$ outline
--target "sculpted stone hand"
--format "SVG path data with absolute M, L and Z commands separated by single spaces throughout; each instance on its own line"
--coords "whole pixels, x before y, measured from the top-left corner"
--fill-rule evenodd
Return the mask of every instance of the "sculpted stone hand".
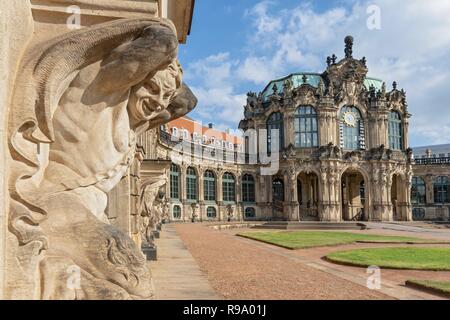
M 172 25 L 165 20 L 149 19 L 145 20 L 119 20 L 72 32 L 54 40 L 45 47 L 31 49 L 22 64 L 24 79 L 34 79 L 33 83 L 16 88 L 15 102 L 17 107 L 10 118 L 10 140 L 12 159 L 10 230 L 18 239 L 17 255 L 23 256 L 20 267 L 33 270 L 34 263 L 39 273 L 33 277 L 41 280 L 40 289 L 33 278 L 19 290 L 31 289 L 41 293 L 31 298 L 95 298 L 99 299 L 118 298 L 148 298 L 152 295 L 150 287 L 150 275 L 141 252 L 127 235 L 110 225 L 106 216 L 107 194 L 120 180 L 126 172 L 135 154 L 135 135 L 181 116 L 195 108 L 196 100 L 189 88 L 182 83 L 182 71 L 177 59 L 177 39 Z M 78 266 L 81 271 L 81 288 L 69 291 L 65 286 L 69 266 Z

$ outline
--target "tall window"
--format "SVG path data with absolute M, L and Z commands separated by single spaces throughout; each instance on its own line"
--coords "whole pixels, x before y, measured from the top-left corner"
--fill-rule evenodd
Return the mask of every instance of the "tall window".
M 181 207 L 177 205 L 176 204 L 173 208 L 173 215 L 174 219 L 180 219 L 181 217 Z
M 388 131 L 389 137 L 389 143 L 390 149 L 397 150 L 402 150 L 403 148 L 403 137 L 402 122 L 401 117 L 399 113 L 395 111 L 392 111 L 389 116 L 389 127 Z
M 365 149 L 364 130 L 364 126 L 361 115 L 360 111 L 356 107 L 350 106 L 346 106 L 341 109 L 340 120 L 340 129 L 341 147 L 346 150 L 352 150 Z
M 204 200 L 207 201 L 215 201 L 216 199 L 216 181 L 214 173 L 209 170 L 205 172 L 204 177 Z
M 250 219 L 256 218 L 256 213 L 255 209 L 251 207 L 247 207 L 245 210 L 245 218 Z
M 243 176 L 242 183 L 242 196 L 243 202 L 252 203 L 256 202 L 255 201 L 255 183 L 254 179 L 252 175 L 247 174 Z
M 420 177 L 413 177 L 412 181 L 411 196 L 411 203 L 414 204 L 425 204 L 426 202 L 426 188 L 424 180 Z
M 284 135 L 283 116 L 281 113 L 277 112 L 271 114 L 267 121 L 267 152 L 270 153 L 272 149 L 272 135 L 276 136 L 278 133 L 279 141 L 278 150 L 273 151 L 278 152 L 284 148 Z M 275 149 L 275 144 L 274 147 Z
M 317 116 L 316 112 L 314 108 L 310 106 L 301 106 L 296 110 L 295 117 L 295 146 L 301 148 L 309 148 L 318 146 L 318 137 Z
M 178 166 L 174 164 L 171 165 L 170 174 L 170 195 L 171 199 L 178 199 L 180 198 L 179 189 L 180 182 L 179 178 L 180 174 Z
M 226 202 L 235 202 L 235 180 L 234 176 L 230 173 L 225 173 L 223 176 L 222 182 L 223 194 L 223 201 Z
M 282 180 L 281 179 L 277 179 L 273 181 L 272 186 L 273 198 L 274 202 L 283 202 L 285 201 L 284 188 L 284 184 Z
M 210 219 L 215 219 L 217 217 L 217 213 L 216 208 L 212 207 L 208 207 L 207 210 L 207 217 Z
M 447 177 L 437 177 L 434 181 L 434 202 L 438 204 L 450 203 L 450 179 Z
M 191 167 L 190 166 L 187 170 L 186 174 L 186 184 L 187 200 L 192 201 L 197 201 L 197 194 L 198 196 L 197 187 L 197 175 L 195 169 Z

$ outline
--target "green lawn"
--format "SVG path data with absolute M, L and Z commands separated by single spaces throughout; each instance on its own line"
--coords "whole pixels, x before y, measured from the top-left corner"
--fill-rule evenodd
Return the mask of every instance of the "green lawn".
M 342 245 L 354 243 L 358 241 L 373 241 L 379 243 L 384 243 L 388 242 L 399 243 L 434 242 L 432 241 L 409 237 L 386 236 L 378 235 L 359 234 L 347 232 L 315 231 L 275 232 L 248 232 L 237 234 L 240 236 L 265 242 L 290 249 L 301 249 L 317 247 Z
M 441 271 L 450 271 L 450 248 L 431 248 L 409 247 L 401 248 L 383 248 L 361 249 L 337 252 L 327 255 L 327 259 L 334 262 L 358 266 L 366 267 L 374 265 L 381 268 L 396 269 L 424 270 Z
M 450 282 L 444 281 L 421 280 L 408 280 L 407 282 L 406 280 L 406 285 L 427 290 L 433 292 L 446 295 L 446 296 L 450 296 Z

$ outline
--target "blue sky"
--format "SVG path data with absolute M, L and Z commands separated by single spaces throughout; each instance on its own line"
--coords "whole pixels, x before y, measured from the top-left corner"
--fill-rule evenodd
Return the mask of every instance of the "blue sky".
M 213 122 L 218 127 L 236 129 L 242 115 L 247 91 L 261 91 L 271 79 L 302 71 L 323 72 L 326 66 L 325 58 L 333 53 L 342 59 L 344 46 L 343 38 L 350 33 L 355 39 L 354 54 L 356 58 L 367 57 L 370 76 L 384 79 L 389 89 L 394 80 L 408 92 L 409 111 L 413 114 L 410 123 L 410 146 L 450 143 L 450 1 L 446 0 L 317 0 L 313 1 L 295 0 L 197 0 L 191 34 L 186 45 L 180 46 L 180 59 L 184 69 L 186 82 L 193 90 L 199 99 L 199 105 L 190 116 L 205 123 Z M 369 29 L 366 21 L 372 17 L 373 11 L 367 12 L 371 5 L 376 5 L 380 13 L 380 29 Z

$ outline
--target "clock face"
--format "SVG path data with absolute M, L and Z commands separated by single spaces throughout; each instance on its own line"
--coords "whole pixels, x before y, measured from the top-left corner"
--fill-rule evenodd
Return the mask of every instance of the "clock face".
M 349 126 L 355 127 L 356 125 L 357 120 L 355 114 L 351 112 L 346 112 L 343 117 L 344 122 Z

